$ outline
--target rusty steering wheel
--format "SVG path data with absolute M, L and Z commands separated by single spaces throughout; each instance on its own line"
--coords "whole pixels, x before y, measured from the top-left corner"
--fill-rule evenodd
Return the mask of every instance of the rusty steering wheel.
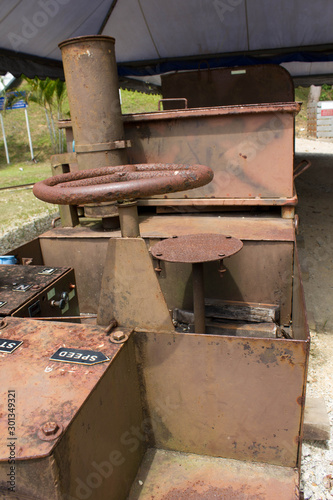
M 46 202 L 63 205 L 74 205 L 133 199 L 187 190 L 205 185 L 213 179 L 213 172 L 211 168 L 203 165 L 194 165 L 160 164 L 143 164 L 127 165 L 84 170 L 58 175 L 39 182 L 34 185 L 33 192 L 36 197 Z

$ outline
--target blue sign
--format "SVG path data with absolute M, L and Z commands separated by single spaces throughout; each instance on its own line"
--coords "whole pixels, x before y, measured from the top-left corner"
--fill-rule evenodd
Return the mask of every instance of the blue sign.
M 6 110 L 15 109 L 27 108 L 27 102 L 24 100 L 26 92 L 22 92 L 14 91 L 15 92 L 10 92 L 6 94 L 6 97 L 0 97 L 0 110 L 1 112 L 4 108 L 5 104 L 5 99 L 6 101 Z M 23 99 L 18 99 L 19 97 L 23 97 Z M 17 99 L 19 100 L 14 100 Z

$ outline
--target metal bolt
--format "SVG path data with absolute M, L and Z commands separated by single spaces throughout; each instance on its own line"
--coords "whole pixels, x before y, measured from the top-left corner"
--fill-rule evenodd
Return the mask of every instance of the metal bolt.
M 118 341 L 122 341 L 121 340 L 125 339 L 125 335 L 123 331 L 119 330 L 115 332 L 112 335 L 114 339 L 114 340 Z
M 47 436 L 55 435 L 59 430 L 59 425 L 55 422 L 48 422 L 44 424 L 43 423 L 42 429 L 43 433 Z
M 218 255 L 219 257 L 223 257 L 226 255 L 223 253 L 219 253 Z

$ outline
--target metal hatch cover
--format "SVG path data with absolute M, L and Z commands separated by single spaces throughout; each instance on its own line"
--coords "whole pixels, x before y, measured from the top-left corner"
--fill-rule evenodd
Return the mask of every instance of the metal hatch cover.
M 190 234 L 178 236 L 163 240 L 153 246 L 151 250 L 153 257 L 170 262 L 199 263 L 221 260 L 235 254 L 241 249 L 243 245 L 241 241 L 231 236 L 220 234 L 203 233 L 201 234 Z
M 5 398 L 2 406 L 5 417 L 0 419 L 0 462 L 8 462 L 8 438 L 15 439 L 16 460 L 45 457 L 51 453 L 53 448 L 64 433 L 86 399 L 98 383 L 124 344 L 111 344 L 102 327 L 88 326 L 77 324 L 38 321 L 11 317 L 6 317 L 7 326 L 1 330 L 1 338 L 24 341 L 12 354 L 0 353 L 1 366 L 0 371 L 0 382 Z M 101 352 L 111 360 L 90 366 L 52 361 L 48 359 L 61 347 L 74 347 L 78 349 L 87 349 Z M 6 406 L 7 391 L 9 396 L 14 394 L 15 404 L 14 435 L 9 436 Z M 47 423 L 54 423 L 64 432 L 56 434 L 52 440 L 44 440 L 39 437 L 41 431 Z

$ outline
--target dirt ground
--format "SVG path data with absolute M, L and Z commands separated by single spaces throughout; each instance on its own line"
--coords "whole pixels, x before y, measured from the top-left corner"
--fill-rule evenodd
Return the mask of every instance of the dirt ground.
M 306 301 L 310 327 L 318 332 L 333 333 L 333 142 L 327 142 L 303 139 L 296 139 L 295 164 L 304 159 L 310 160 L 312 165 L 309 169 L 296 179 L 296 188 L 299 199 L 299 203 L 296 211 L 299 215 L 300 223 L 298 242 Z

